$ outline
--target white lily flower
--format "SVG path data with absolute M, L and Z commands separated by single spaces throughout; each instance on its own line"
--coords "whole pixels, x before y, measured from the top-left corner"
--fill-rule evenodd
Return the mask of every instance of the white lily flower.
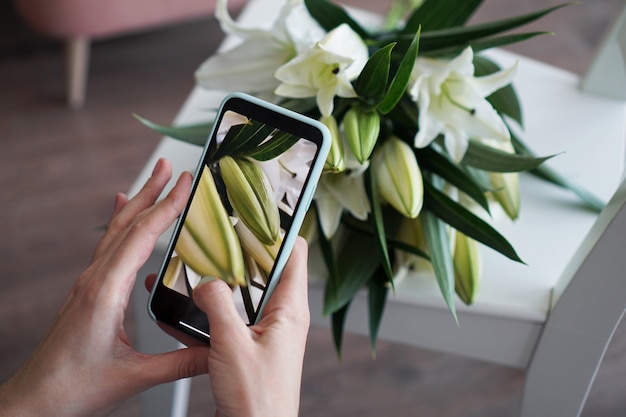
M 215 89 L 225 91 L 241 91 L 262 94 L 271 93 L 280 83 L 273 77 L 276 69 L 297 55 L 298 51 L 307 49 L 323 36 L 325 32 L 321 28 L 307 12 L 302 0 L 288 0 L 281 10 L 276 20 L 270 28 L 258 27 L 254 28 L 246 27 L 234 21 L 229 14 L 226 0 L 218 0 L 215 15 L 225 33 L 241 38 L 242 42 L 233 48 L 212 56 L 203 63 L 195 73 L 196 80 L 199 85 L 208 89 Z
M 293 146 L 276 158 L 268 161 L 260 161 L 258 162 L 268 179 L 274 191 L 274 199 L 277 203 L 279 208 L 289 216 L 293 216 L 293 212 L 300 196 L 311 167 L 311 165 L 317 149 L 316 145 L 306 140 L 298 140 Z
M 360 164 L 351 152 L 345 152 L 346 170 L 340 173 L 328 173 L 321 176 L 315 195 L 315 199 L 322 230 L 327 239 L 332 237 L 337 230 L 344 210 L 349 212 L 356 218 L 360 220 L 366 220 L 370 211 L 369 199 L 366 193 L 363 175 L 370 163 Z
M 412 75 L 411 97 L 419 105 L 419 128 L 415 138 L 415 147 L 422 148 L 428 146 L 439 134 L 443 134 L 446 149 L 456 161 L 460 161 L 464 156 L 470 138 L 486 137 L 508 142 L 510 135 L 506 126 L 496 111 L 485 98 L 511 82 L 517 69 L 517 63 L 509 68 L 483 77 L 474 77 L 473 52 L 472 47 L 467 47 L 459 56 L 451 60 L 424 58 L 417 58 Z
M 323 116 L 331 116 L 333 109 L 333 100 L 335 96 L 346 97 L 356 97 L 356 93 L 350 82 L 356 79 L 365 65 L 369 57 L 367 47 L 359 35 L 346 24 L 342 24 L 329 32 L 325 37 L 304 53 L 297 56 L 276 70 L 275 77 L 282 82 L 275 90 L 275 94 L 286 97 L 299 98 L 316 97 L 318 106 Z

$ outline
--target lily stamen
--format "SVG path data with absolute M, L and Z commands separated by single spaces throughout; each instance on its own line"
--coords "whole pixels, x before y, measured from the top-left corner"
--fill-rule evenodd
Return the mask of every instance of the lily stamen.
M 474 115 L 476 113 L 476 109 L 465 106 L 453 98 L 449 91 L 447 86 L 444 83 L 441 87 L 442 93 L 442 97 L 446 98 L 455 106 L 470 113 L 470 115 Z
M 278 163 L 282 169 L 286 171 L 292 178 L 296 178 L 297 177 L 297 173 L 289 169 L 283 162 L 279 160 Z

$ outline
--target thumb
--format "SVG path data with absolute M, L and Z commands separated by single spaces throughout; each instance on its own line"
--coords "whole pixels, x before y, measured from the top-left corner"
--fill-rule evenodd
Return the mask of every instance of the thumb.
M 246 327 L 237 310 L 234 302 L 233 293 L 230 287 L 223 281 L 219 279 L 214 279 L 213 281 L 202 283 L 194 288 L 193 293 L 193 299 L 196 306 L 206 314 L 209 322 L 209 332 L 212 338 L 228 332 L 232 331 L 233 326 L 245 329 Z

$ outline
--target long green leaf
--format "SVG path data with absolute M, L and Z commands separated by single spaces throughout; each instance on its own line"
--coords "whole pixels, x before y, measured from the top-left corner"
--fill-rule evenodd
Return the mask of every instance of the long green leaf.
M 335 312 L 331 314 L 331 326 L 333 339 L 337 355 L 341 361 L 342 355 L 342 347 L 345 324 L 346 318 L 350 304 L 349 302 L 340 309 Z
M 273 127 L 261 122 L 254 120 L 250 120 L 246 123 L 232 126 L 228 131 L 223 139 L 214 156 L 216 160 L 226 155 L 235 156 L 241 156 L 248 155 L 254 152 L 260 144 L 268 138 L 275 130 Z
M 456 45 L 467 44 L 472 41 L 483 38 L 495 35 L 502 32 L 510 30 L 529 23 L 542 17 L 560 8 L 567 6 L 569 4 L 563 4 L 544 9 L 539 11 L 502 20 L 469 26 L 454 27 L 450 28 L 430 31 L 422 33 L 420 43 L 420 49 L 425 52 L 448 48 Z
M 338 277 L 335 294 L 330 294 L 325 299 L 324 314 L 329 314 L 338 310 L 351 300 L 359 290 L 361 290 L 379 267 L 381 263 L 379 251 L 373 251 L 370 249 L 376 245 L 375 240 L 366 236 L 360 236 L 359 239 L 348 239 L 337 258 L 340 262 L 338 264 Z
M 424 208 L 448 224 L 470 237 L 488 246 L 512 260 L 523 263 L 513 247 L 504 237 L 491 226 L 483 220 L 438 190 L 426 180 L 424 182 Z
M 370 34 L 358 23 L 341 7 L 327 0 L 305 0 L 304 3 L 310 14 L 326 31 L 330 31 L 344 23 L 348 24 L 359 36 L 365 40 L 371 38 Z
M 370 280 L 368 286 L 368 302 L 369 330 L 372 355 L 374 358 L 376 355 L 376 345 L 378 334 L 384 311 L 389 288 L 386 282 L 383 280 L 374 278 Z
M 475 53 L 485 50 L 496 48 L 518 43 L 540 36 L 553 34 L 553 32 L 539 31 L 535 32 L 529 32 L 506 35 L 496 36 L 489 38 L 470 42 L 470 45 Z
M 357 220 L 353 217 L 348 215 L 343 217 L 342 224 L 352 230 L 369 236 L 373 238 L 375 237 L 375 232 L 370 223 Z M 397 249 L 416 255 L 425 259 L 429 259 L 428 254 L 421 250 L 413 246 L 395 239 L 387 236 L 386 241 L 388 248 Z
M 544 162 L 555 155 L 543 157 L 533 157 L 525 154 L 509 153 L 499 150 L 475 140 L 470 140 L 468 148 L 462 160 L 462 163 L 476 168 L 494 172 L 517 172 L 531 170 L 536 168 Z
M 277 130 L 272 136 L 272 138 L 263 143 L 247 155 L 259 161 L 267 161 L 275 158 L 281 155 L 295 145 L 299 139 L 299 136 L 286 132 Z
M 497 48 L 525 41 L 538 36 L 552 34 L 552 32 L 538 31 L 540 32 L 531 32 L 506 35 L 501 35 L 473 40 L 469 42 L 457 44 L 446 48 L 441 48 L 423 52 L 421 55 L 427 57 L 454 57 L 458 55 L 468 46 L 472 47 L 475 54 L 482 51 L 494 48 Z
M 427 260 L 430 260 L 430 256 L 425 252 L 414 246 L 394 239 L 388 239 L 388 244 L 390 248 L 401 250 L 408 253 L 412 254 Z
M 203 123 L 181 126 L 174 126 L 160 125 L 135 114 L 134 117 L 147 127 L 171 138 L 183 141 L 195 145 L 204 146 L 206 143 L 213 127 L 214 122 Z
M 408 19 L 403 32 L 406 33 L 414 33 L 421 24 L 423 29 L 428 31 L 442 29 L 451 27 L 462 26 L 481 4 L 482 0 L 427 0 L 419 7 L 418 7 Z
M 385 92 L 388 81 L 390 64 L 391 64 L 391 52 L 396 44 L 390 43 L 372 54 L 356 81 L 354 83 L 354 89 L 358 95 L 368 101 L 379 102 Z
M 599 213 L 605 207 L 606 203 L 592 193 L 551 168 L 544 164 L 529 172 L 534 175 L 548 182 L 568 190 L 576 195 L 582 201 L 585 206 L 595 212 Z M 512 141 L 517 152 L 525 155 L 534 156 L 534 154 L 516 135 L 512 134 Z
M 473 176 L 463 171 L 457 164 L 453 163 L 450 159 L 431 148 L 431 147 L 417 150 L 416 154 L 420 167 L 431 172 L 435 173 L 463 192 L 475 201 L 484 209 L 489 213 L 489 203 L 482 188 L 474 181 Z
M 453 317 L 458 325 L 458 319 L 454 299 L 455 290 L 454 277 L 454 269 L 450 246 L 449 238 L 445 229 L 445 224 L 434 215 L 427 211 L 422 211 L 420 216 L 428 249 L 429 250 L 431 263 L 442 295 Z
M 377 246 L 382 262 L 383 269 L 389 281 L 393 281 L 393 274 L 389 257 L 386 235 L 381 203 L 378 192 L 378 187 L 376 181 L 376 177 L 372 169 L 368 169 L 365 181 L 368 192 L 372 212 L 371 215 L 371 221 L 374 227 Z
M 378 104 L 377 109 L 383 114 L 387 114 L 394 108 L 404 95 L 408 85 L 410 78 L 418 53 L 420 31 L 419 27 L 414 36 L 400 63 L 398 69 L 394 75 L 383 100 Z
M 328 274 L 325 287 L 325 292 L 324 297 L 325 301 L 325 305 L 332 302 L 337 299 L 338 289 L 340 278 L 336 261 L 331 243 L 325 236 L 321 225 L 321 221 L 319 217 L 319 211 L 316 206 L 315 209 L 318 231 L 318 239 L 323 258 Z

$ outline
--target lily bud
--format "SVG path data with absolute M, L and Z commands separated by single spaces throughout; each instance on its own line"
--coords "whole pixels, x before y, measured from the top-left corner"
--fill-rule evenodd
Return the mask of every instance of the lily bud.
M 395 137 L 391 137 L 382 144 L 375 154 L 373 162 L 373 167 L 381 197 L 407 218 L 416 218 L 421 210 L 423 202 L 423 183 L 421 173 L 413 149 L 406 143 Z
M 239 222 L 235 225 L 235 229 L 238 235 L 245 253 L 253 259 L 266 276 L 270 274 L 282 243 L 282 236 L 279 235 L 274 244 L 268 245 L 263 244 L 247 226 L 243 222 Z
M 478 242 L 457 231 L 456 233 L 455 244 L 453 259 L 455 274 L 455 291 L 462 301 L 468 305 L 473 303 L 478 292 L 479 283 L 482 272 L 482 262 L 479 250 Z
M 492 195 L 511 220 L 515 220 L 519 217 L 521 197 L 519 187 L 519 174 L 516 172 L 503 173 L 497 172 L 489 172 L 490 181 L 493 188 Z M 514 150 L 510 142 L 494 141 L 489 141 L 488 144 L 493 147 L 514 154 Z
M 320 120 L 330 131 L 332 140 L 331 145 L 324 167 L 325 172 L 339 173 L 345 171 L 345 165 L 343 143 L 341 135 L 338 128 L 336 120 L 331 114 L 330 116 L 322 116 Z
M 489 175 L 491 183 L 494 189 L 492 192 L 493 196 L 511 220 L 515 220 L 519 217 L 520 205 L 519 175 L 516 171 L 511 173 L 490 173 Z
M 344 130 L 346 135 L 347 142 L 357 159 L 361 164 L 368 160 L 373 150 L 378 138 L 380 130 L 380 117 L 377 111 L 373 110 L 367 111 L 357 107 L 353 107 L 345 115 L 343 121 Z
M 428 248 L 420 217 L 413 219 L 407 218 L 403 218 L 398 228 L 396 237 L 399 241 L 410 245 L 428 255 Z M 428 258 L 419 256 L 402 250 L 397 250 L 396 254 L 396 258 L 399 264 L 415 271 L 423 271 L 432 272 L 432 265 Z
M 181 260 L 194 271 L 201 276 L 215 276 L 225 281 L 230 285 L 245 285 L 245 271 L 242 250 L 230 218 L 222 203 L 211 172 L 205 165 L 194 197 L 181 230 L 175 249 Z
M 273 244 L 278 238 L 280 223 L 278 207 L 273 198 L 273 191 L 267 177 L 260 167 L 250 160 L 225 156 L 218 162 L 227 191 L 228 198 L 236 214 L 260 241 L 269 245 Z
M 183 267 L 183 264 L 179 256 L 173 256 L 170 260 L 167 269 L 164 274 L 163 279 L 163 284 L 170 288 L 174 288 L 177 282 Z

